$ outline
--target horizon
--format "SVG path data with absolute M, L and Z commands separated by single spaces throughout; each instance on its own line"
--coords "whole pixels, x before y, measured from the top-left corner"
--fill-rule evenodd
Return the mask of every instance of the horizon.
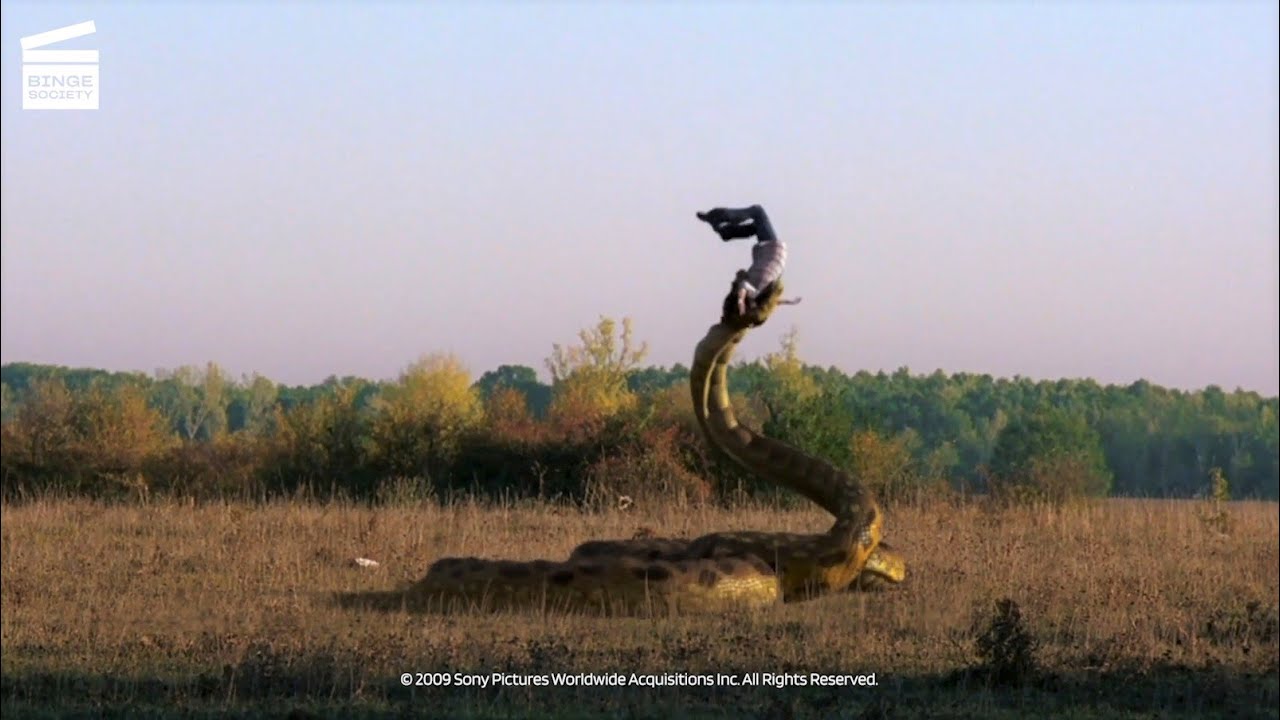
M 1000 376 L 987 373 L 964 371 L 949 372 L 939 368 L 927 371 L 903 367 L 891 369 L 849 371 L 835 366 L 823 366 L 808 362 L 801 355 L 800 360 L 804 366 L 825 370 L 833 368 L 851 379 L 860 373 L 889 376 L 905 370 L 911 378 L 926 378 L 940 371 L 947 376 L 989 377 L 994 383 L 1028 381 L 1033 383 L 1080 382 L 1093 382 L 1102 388 L 1127 388 L 1139 382 L 1146 382 L 1154 387 L 1178 393 L 1195 394 L 1214 388 L 1228 394 L 1241 393 L 1252 393 L 1265 400 L 1274 400 L 1280 397 L 1250 388 L 1218 386 L 1211 383 L 1203 387 L 1185 388 L 1163 385 L 1143 378 L 1127 383 L 1110 383 L 1087 377 L 1041 378 L 1018 375 Z M 232 372 L 216 361 L 187 364 L 202 373 L 210 363 L 215 364 L 230 382 L 243 384 L 257 375 L 281 387 L 306 388 L 318 387 L 332 380 L 343 381 L 352 379 L 375 384 L 394 383 L 400 380 L 399 374 L 385 377 L 373 377 L 348 374 L 332 374 L 310 382 L 295 383 L 279 381 L 272 377 L 253 372 L 243 373 Z M 53 368 L 68 372 L 103 372 L 131 375 L 140 375 L 152 381 L 163 380 L 163 375 L 177 370 L 182 366 L 149 370 L 136 369 L 113 369 L 85 366 L 72 366 L 21 361 L 5 361 L 0 367 L 8 367 L 25 364 Z M 479 369 L 468 367 L 472 385 L 477 385 L 485 374 L 505 366 L 530 368 L 536 372 L 538 382 L 550 388 L 554 384 L 545 366 L 537 366 L 518 363 L 504 363 L 491 367 Z M 649 363 L 646 359 L 632 371 L 651 369 L 672 371 L 678 365 L 688 371 L 688 365 L 679 362 L 661 365 Z M 738 358 L 731 363 L 731 367 L 761 363 L 764 355 L 748 359 Z
M 763 204 L 790 250 L 786 294 L 804 297 L 743 343 L 746 361 L 773 351 L 794 325 L 805 364 L 856 372 L 963 373 L 1040 381 L 1078 378 L 1121 387 L 1139 380 L 1185 392 L 1217 387 L 1280 395 L 1280 15 L 1274 3 L 1114 6 L 692 4 L 651 6 L 552 4 L 213 5 L 2 2 L 0 360 L 143 373 L 214 361 L 236 379 L 253 372 L 286 385 L 314 385 L 331 376 L 389 380 L 424 353 L 454 353 L 478 377 L 505 364 L 529 366 L 546 381 L 545 357 L 603 316 L 633 318 L 635 339 L 649 343 L 648 366 L 688 365 L 697 339 L 714 322 L 734 271 L 749 264 L 750 240 L 723 244 L 693 213 L 717 205 Z M 98 32 L 56 47 L 100 50 L 102 105 L 96 112 L 22 110 L 20 37 L 90 20 Z

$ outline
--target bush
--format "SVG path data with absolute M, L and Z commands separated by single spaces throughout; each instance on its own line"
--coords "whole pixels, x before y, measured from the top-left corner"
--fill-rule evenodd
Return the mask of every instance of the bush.
M 890 439 L 872 429 L 855 432 L 850 440 L 851 456 L 851 470 L 857 478 L 876 494 L 877 498 L 887 504 L 945 498 L 950 495 L 949 483 L 940 475 L 922 471 L 913 457 L 911 442 L 915 435 L 904 432 Z
M 1011 481 L 998 476 L 988 479 L 989 496 L 1000 506 L 1023 505 L 1044 503 L 1056 507 L 1062 507 L 1100 495 L 1097 476 L 1088 465 L 1077 458 L 1065 456 L 1032 459 L 1028 469 Z
M 648 432 L 620 452 L 603 456 L 587 467 L 584 480 L 585 500 L 590 507 L 601 508 L 616 506 L 619 498 L 627 497 L 637 504 L 651 506 L 674 504 L 679 507 L 704 503 L 711 499 L 713 488 L 708 481 L 689 470 L 681 452 L 679 430 L 673 426 Z
M 207 499 L 213 498 L 247 500 L 260 499 L 267 491 L 262 479 L 266 442 L 245 434 L 222 435 L 209 441 L 186 441 L 171 447 L 148 462 L 145 471 L 145 492 L 150 493 L 156 492 L 171 496 Z
M 71 392 L 60 378 L 37 382 L 12 421 L 4 424 L 0 448 L 0 483 L 7 498 L 22 492 L 67 491 L 92 495 L 110 495 L 135 486 L 147 459 L 173 444 L 160 413 L 148 406 L 142 389 L 128 385 L 107 390 L 96 384 L 82 392 Z
M 1039 644 L 1025 626 L 1020 608 L 1014 600 L 1005 598 L 997 601 L 995 612 L 978 631 L 975 640 L 976 653 L 980 664 L 975 668 L 976 674 L 993 687 L 1014 686 L 1026 684 L 1038 678 L 1040 673 L 1039 664 L 1035 654 Z
M 353 385 L 340 385 L 333 392 L 297 406 L 286 412 L 277 407 L 276 430 L 269 438 L 263 452 L 262 474 L 265 492 L 274 493 L 291 493 L 304 488 L 317 490 L 340 489 L 358 495 L 368 495 L 375 489 L 368 461 L 368 415 L 359 407 L 359 388 Z

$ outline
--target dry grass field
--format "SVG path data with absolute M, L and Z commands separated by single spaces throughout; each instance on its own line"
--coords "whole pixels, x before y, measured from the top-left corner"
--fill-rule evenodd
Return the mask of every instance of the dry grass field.
M 355 505 L 110 506 L 77 501 L 47 501 L 4 507 L 0 583 L 4 717 L 220 715 L 510 717 L 908 718 L 913 717 L 1277 717 L 1277 597 L 1280 581 L 1276 503 L 1232 503 L 1225 534 L 1203 518 L 1203 503 L 1116 500 L 1086 507 L 990 509 L 978 505 L 891 509 L 886 536 L 911 562 L 908 582 L 887 592 L 843 595 L 760 611 L 707 616 L 607 618 L 528 613 L 421 615 L 340 609 L 326 602 L 328 592 L 388 589 L 421 576 L 428 564 L 443 555 L 560 559 L 586 538 L 629 538 L 642 526 L 673 537 L 730 529 L 815 531 L 828 525 L 819 512 L 663 507 L 589 514 L 557 506 L 423 505 L 376 509 Z M 875 673 L 875 687 L 760 686 L 402 687 L 405 672 L 521 676 L 614 672 L 676 683 L 691 675 Z M 985 666 L 1012 677 L 981 671 L 977 639 L 993 629 L 1004 636 Z M 997 618 L 997 601 L 1014 601 L 1022 619 Z M 356 556 L 379 560 L 377 569 L 353 566 Z

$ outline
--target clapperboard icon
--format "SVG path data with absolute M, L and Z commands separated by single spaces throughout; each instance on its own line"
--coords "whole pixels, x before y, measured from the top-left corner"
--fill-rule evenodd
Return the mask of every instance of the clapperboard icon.
M 39 49 L 52 44 L 96 33 L 95 21 L 89 21 L 21 38 L 23 68 L 22 105 L 24 109 L 74 110 L 99 109 L 100 94 L 99 81 L 99 54 L 97 50 L 51 50 Z

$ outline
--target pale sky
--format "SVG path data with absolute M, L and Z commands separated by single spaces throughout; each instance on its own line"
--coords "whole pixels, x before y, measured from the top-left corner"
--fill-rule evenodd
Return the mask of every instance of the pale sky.
M 371 4 L 333 1 L 282 3 L 3 3 L 1 359 L 143 371 L 216 361 L 236 374 L 256 371 L 281 382 L 312 383 L 332 374 L 389 379 L 424 352 L 453 351 L 478 375 L 503 363 L 535 366 L 600 316 L 631 317 L 655 364 L 688 363 L 736 269 L 749 263 L 750 241 L 723 244 L 693 214 L 714 205 L 764 204 L 790 250 L 786 287 L 805 302 L 781 310 L 743 345 L 747 359 L 769 351 L 795 325 L 804 360 L 845 370 L 962 371 L 1037 378 L 1092 377 L 1102 382 L 1278 391 L 1278 64 L 1276 3 L 892 3 L 671 2 L 654 5 L 528 2 Z M 98 33 L 57 46 L 101 51 L 99 111 L 22 111 L 20 37 L 90 20 Z

